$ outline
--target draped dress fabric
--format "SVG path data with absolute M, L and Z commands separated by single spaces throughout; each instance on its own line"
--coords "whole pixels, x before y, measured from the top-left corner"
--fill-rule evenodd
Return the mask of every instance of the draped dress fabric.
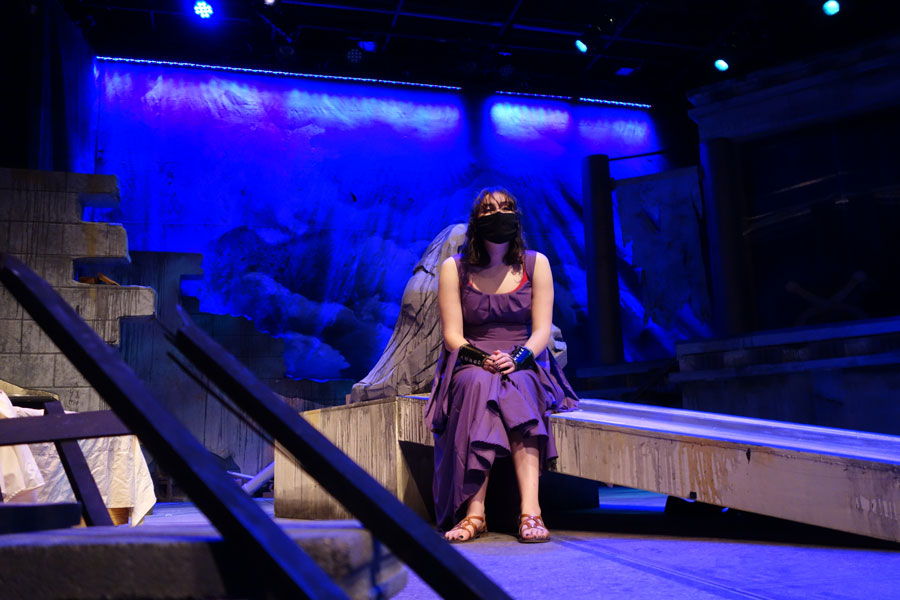
M 504 375 L 489 372 L 478 366 L 457 364 L 458 351 L 444 351 L 438 363 L 431 395 L 425 409 L 425 419 L 435 435 L 435 470 L 433 490 L 437 522 L 443 529 L 451 526 L 462 514 L 466 503 L 481 486 L 495 459 L 510 455 L 509 431 L 518 431 L 524 438 L 538 437 L 541 469 L 557 456 L 554 440 L 550 432 L 549 415 L 554 412 L 571 410 L 577 407 L 577 397 L 550 353 L 545 349 L 536 358 L 536 368 Z M 524 345 L 531 334 L 532 276 L 536 253 L 528 251 L 525 258 L 526 281 L 512 292 L 492 294 L 479 291 L 469 283 L 467 272 L 458 255 L 454 257 L 460 277 L 460 292 L 465 338 L 471 344 L 488 353 L 498 350 L 510 352 L 515 345 Z

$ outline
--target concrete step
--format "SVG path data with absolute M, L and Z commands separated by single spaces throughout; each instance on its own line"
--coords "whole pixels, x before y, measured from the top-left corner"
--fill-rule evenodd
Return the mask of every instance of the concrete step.
M 207 524 L 174 523 L 135 527 L 93 527 L 6 535 L 0 536 L 0 594 L 4 600 L 35 600 L 121 598 L 169 599 L 192 598 L 243 598 L 260 596 L 265 582 L 261 573 L 255 569 L 252 559 L 238 548 L 228 547 L 213 527 Z M 387 598 L 394 596 L 406 585 L 407 568 L 355 521 L 307 522 L 279 521 L 287 533 L 352 599 Z

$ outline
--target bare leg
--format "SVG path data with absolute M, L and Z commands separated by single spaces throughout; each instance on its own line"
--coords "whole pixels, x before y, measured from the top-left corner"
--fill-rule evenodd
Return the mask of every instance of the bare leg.
M 517 433 L 511 433 L 510 440 L 513 461 L 518 483 L 521 499 L 521 514 L 540 516 L 541 512 L 538 495 L 538 484 L 540 472 L 538 442 L 537 438 L 523 438 Z M 545 537 L 548 533 L 546 529 L 536 528 L 526 528 L 523 533 L 523 537 L 527 538 L 538 537 Z
M 480 526 L 484 524 L 485 506 L 484 506 L 489 476 L 488 472 L 482 485 L 469 501 L 466 513 L 466 517 L 477 517 L 474 522 Z M 471 526 L 467 527 L 459 527 L 457 526 L 445 533 L 445 539 L 449 540 L 464 541 L 470 539 L 474 534 Z M 481 520 L 476 519 L 481 518 Z

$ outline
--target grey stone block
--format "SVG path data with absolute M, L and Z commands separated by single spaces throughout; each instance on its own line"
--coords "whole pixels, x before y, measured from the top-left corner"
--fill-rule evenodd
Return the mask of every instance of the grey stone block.
M 53 386 L 57 388 L 76 387 L 85 387 L 89 385 L 85 379 L 63 354 L 55 354 L 54 367 Z
M 43 330 L 38 326 L 36 322 L 29 318 L 25 318 L 22 322 L 22 337 L 21 352 L 25 354 L 46 354 L 58 352 L 58 349 Z
M 105 319 L 103 320 L 97 320 L 90 323 L 92 327 L 105 342 L 111 345 L 116 346 L 120 343 L 121 327 L 119 319 Z
M 6 290 L 7 289 L 0 284 L 0 318 L 5 319 L 23 319 L 24 311 L 11 293 Z
M 117 177 L 113 175 L 72 173 L 66 173 L 67 177 L 66 185 L 68 191 L 82 195 L 93 196 L 105 196 L 110 198 L 117 202 L 120 197 L 120 192 Z
M 47 388 L 53 386 L 54 354 L 34 354 L 30 355 L 16 354 L 2 354 L 0 358 L 0 378 L 21 387 L 32 388 Z
M 22 319 L 2 319 L 0 322 L 0 353 L 5 354 L 16 354 L 20 353 L 22 349 L 23 323 Z
M 89 394 L 88 401 L 89 410 L 106 410 L 110 409 L 109 405 L 105 401 L 99 393 L 93 388 L 89 388 L 88 393 Z
M 62 255 L 63 231 L 65 225 L 57 223 L 10 221 L 9 242 L 8 251 L 20 256 L 24 262 L 28 263 L 36 255 Z
M 66 225 L 63 233 L 62 254 L 76 258 L 85 258 L 119 256 L 128 256 L 117 247 L 118 253 L 110 253 L 109 248 L 111 230 L 120 228 L 116 226 L 111 226 L 103 223 L 81 222 L 83 223 Z
M 96 289 L 100 286 L 94 286 L 77 283 L 71 286 L 60 287 L 57 290 L 61 296 L 76 312 L 81 318 L 87 321 L 91 321 L 96 320 L 96 307 L 94 302 L 92 296 L 96 295 Z
M 100 410 L 92 395 L 93 389 L 89 387 L 54 387 L 47 390 L 57 394 L 65 410 L 76 412 L 84 412 L 94 410 Z
M 21 169 L 10 169 L 8 176 L 8 184 L 10 189 L 23 190 L 66 191 L 66 184 L 67 174 L 64 172 L 42 171 Z
M 74 284 L 74 271 L 73 262 L 70 257 L 62 256 L 31 256 L 28 262 L 31 269 L 54 287 L 69 285 Z
M 103 224 L 107 231 L 107 252 L 106 256 L 111 257 L 115 257 L 128 258 L 128 248 L 127 233 L 124 227 L 120 225 Z
M 11 240 L 10 239 L 10 224 L 7 219 L 3 214 L 5 208 L 4 206 L 5 200 L 0 194 L 0 252 L 9 252 Z
M 0 218 L 13 221 L 36 222 L 74 223 L 81 222 L 82 209 L 77 194 L 71 194 L 63 192 L 53 192 L 38 190 L 17 190 L 6 192 L 5 204 L 0 210 Z
M 105 256 L 107 247 L 105 231 L 99 230 L 92 224 L 81 223 L 83 224 L 67 224 L 64 229 L 60 253 L 72 257 L 88 257 Z

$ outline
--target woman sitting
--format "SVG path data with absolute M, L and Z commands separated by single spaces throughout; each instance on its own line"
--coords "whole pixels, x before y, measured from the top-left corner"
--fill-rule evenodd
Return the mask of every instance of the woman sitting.
M 479 192 L 471 213 L 463 252 L 446 260 L 441 266 L 438 295 L 444 343 L 425 417 L 435 435 L 435 471 L 433 489 L 438 525 L 447 530 L 444 537 L 452 542 L 471 541 L 486 532 L 485 498 L 490 470 L 496 458 L 511 455 L 521 498 L 518 539 L 522 543 L 548 542 L 551 538 L 542 520 L 538 496 L 538 479 L 542 468 L 557 455 L 549 421 L 550 413 L 577 408 L 577 398 L 547 348 L 550 338 L 553 307 L 553 276 L 546 256 L 525 249 L 516 199 L 501 187 Z

